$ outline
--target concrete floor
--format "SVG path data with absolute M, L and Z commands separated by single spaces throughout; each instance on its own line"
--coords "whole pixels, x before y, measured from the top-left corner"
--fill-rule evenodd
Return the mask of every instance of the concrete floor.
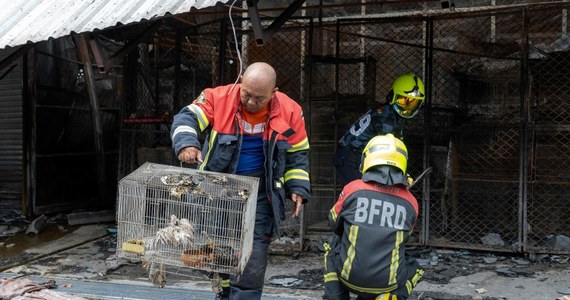
M 148 280 L 148 273 L 140 264 L 126 262 L 116 258 L 115 252 L 114 235 L 109 235 L 104 225 L 85 225 L 70 233 L 49 242 L 42 242 L 8 258 L 4 257 L 0 262 L 0 276 L 5 277 L 21 276 L 41 282 L 53 279 L 61 286 L 67 286 L 57 290 L 95 299 L 213 299 L 209 281 L 204 274 L 193 274 L 181 276 L 177 274 L 167 274 L 167 282 L 164 288 L 154 287 Z M 473 268 L 469 275 L 454 277 L 446 283 L 436 283 L 424 280 L 415 288 L 411 299 L 526 299 L 553 300 L 563 295 L 557 291 L 566 291 L 570 289 L 570 263 L 562 264 L 542 265 L 529 276 L 504 277 L 492 270 L 498 268 L 509 262 L 508 258 L 490 268 L 474 263 L 467 264 L 460 268 Z M 322 299 L 322 275 L 318 273 L 322 265 L 322 253 L 308 252 L 296 258 L 288 256 L 272 256 L 267 272 L 264 299 Z M 271 278 L 304 278 L 304 284 L 285 287 L 269 283 Z M 302 270 L 313 270 L 315 278 L 301 277 Z M 457 268 L 457 266 L 439 265 L 438 272 L 447 268 Z M 425 272 L 432 272 L 428 267 Z M 442 258 L 440 264 L 444 263 Z

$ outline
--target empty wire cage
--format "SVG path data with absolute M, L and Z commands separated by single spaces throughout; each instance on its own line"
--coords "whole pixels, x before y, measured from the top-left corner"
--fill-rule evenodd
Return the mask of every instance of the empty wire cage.
M 118 256 L 126 258 L 140 258 L 146 261 L 177 267 L 184 267 L 211 272 L 240 274 L 251 255 L 257 194 L 259 178 L 196 170 L 147 162 L 119 181 L 117 214 L 118 228 Z

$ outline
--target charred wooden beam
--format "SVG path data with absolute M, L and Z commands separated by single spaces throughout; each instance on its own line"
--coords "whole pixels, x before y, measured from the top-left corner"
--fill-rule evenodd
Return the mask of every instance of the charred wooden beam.
M 105 64 L 100 46 L 97 41 L 96 39 L 92 38 L 89 39 L 89 44 L 99 71 L 99 73 L 106 73 L 106 69 Z
M 258 10 L 257 5 L 258 0 L 247 0 L 247 3 L 250 20 L 251 21 L 255 39 L 258 46 L 263 45 L 266 40 L 272 35 L 279 30 L 280 27 L 302 6 L 305 0 L 295 0 L 265 29 L 262 28 L 261 21 Z
M 163 21 L 156 21 L 147 28 L 142 32 L 132 39 L 123 47 L 115 53 L 109 57 L 109 58 L 105 63 L 105 69 L 110 69 L 111 65 L 135 49 L 136 49 L 138 44 L 145 41 L 158 30 L 163 23 Z
M 17 63 L 14 64 L 8 68 L 9 69 L 5 71 L 0 77 L 0 81 L 12 71 L 17 65 Z
M 106 194 L 105 171 L 105 156 L 103 138 L 103 127 L 102 125 L 100 108 L 96 90 L 95 80 L 89 52 L 88 42 L 84 34 L 73 36 L 79 53 L 79 56 L 84 65 L 86 87 L 92 110 L 92 116 L 94 140 L 95 147 L 97 154 L 97 158 L 98 190 L 99 200 L 103 200 Z
M 36 44 L 25 44 L 1 61 L 0 62 L 0 70 L 1 70 L 9 66 L 17 59 L 24 54 L 28 52 L 29 49 L 33 48 Z

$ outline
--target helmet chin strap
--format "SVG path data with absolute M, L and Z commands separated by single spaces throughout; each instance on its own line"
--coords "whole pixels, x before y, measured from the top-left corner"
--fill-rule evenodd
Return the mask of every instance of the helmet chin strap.
M 410 119 L 414 117 L 418 114 L 421 107 L 420 105 L 414 112 L 414 113 L 408 116 L 403 116 L 400 112 L 398 107 L 395 103 L 393 104 L 392 105 L 394 110 L 398 115 L 399 116 L 404 119 Z

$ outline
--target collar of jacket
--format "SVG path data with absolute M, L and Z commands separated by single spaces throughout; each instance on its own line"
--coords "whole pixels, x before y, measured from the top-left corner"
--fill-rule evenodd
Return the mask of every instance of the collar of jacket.
M 280 99 L 282 97 L 287 97 L 282 92 L 276 91 L 269 104 L 270 105 L 269 126 L 271 129 L 288 138 L 295 133 L 295 132 L 288 123 L 285 117 L 282 113 L 282 109 L 281 107 L 283 104 Z
M 273 96 L 269 103 L 269 114 L 268 127 L 272 130 L 278 133 L 287 137 L 293 134 L 291 127 L 282 116 L 281 111 L 281 106 L 282 104 L 279 99 L 285 94 L 278 91 L 276 91 Z M 241 101 L 240 97 L 241 93 L 241 83 L 237 87 L 236 100 L 234 103 L 234 107 L 236 107 L 236 111 L 241 111 Z
M 407 178 L 402 171 L 392 166 L 385 165 L 374 167 L 365 172 L 362 177 L 362 181 L 367 182 L 374 182 L 389 186 L 401 184 L 409 188 L 409 183 L 407 182 Z

